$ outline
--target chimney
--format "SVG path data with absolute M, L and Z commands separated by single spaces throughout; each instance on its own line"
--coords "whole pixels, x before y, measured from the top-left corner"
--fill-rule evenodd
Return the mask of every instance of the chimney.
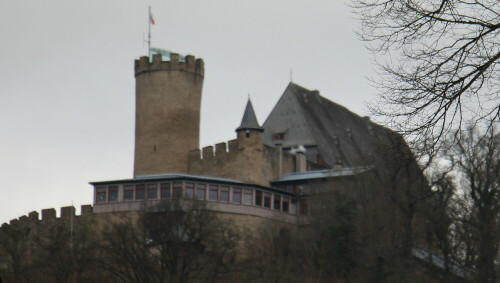
M 276 143 L 275 146 L 277 151 L 278 157 L 278 178 L 282 176 L 283 174 L 282 164 L 283 162 L 283 148 L 281 143 Z
M 334 170 L 341 170 L 343 167 L 343 162 L 342 158 L 337 157 L 337 161 L 333 167 Z
M 294 149 L 295 155 L 295 172 L 305 172 L 306 170 L 306 150 L 302 145 L 298 145 L 300 146 L 295 150 Z

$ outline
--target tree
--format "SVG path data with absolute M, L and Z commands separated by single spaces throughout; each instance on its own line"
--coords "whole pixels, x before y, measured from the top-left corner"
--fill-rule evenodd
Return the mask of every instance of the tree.
M 399 63 L 378 62 L 381 78 L 374 83 L 379 87 L 380 92 L 378 104 L 370 107 L 373 113 L 383 117 L 396 129 L 409 136 L 419 150 L 429 153 L 435 153 L 438 145 L 447 134 L 462 128 L 463 121 L 471 119 L 476 123 L 483 123 L 489 127 L 500 121 L 500 0 L 354 0 L 353 6 L 361 21 L 360 36 L 376 54 L 383 55 L 388 54 Z
M 9 282 L 88 282 L 96 279 L 93 265 L 95 260 L 97 240 L 93 231 L 95 227 L 91 224 L 94 218 L 84 216 L 74 217 L 72 226 L 70 219 L 53 219 L 41 221 L 30 219 L 26 219 L 14 222 L 10 225 L 4 224 L 0 230 L 0 259 L 3 258 L 8 267 L 4 278 Z
M 206 282 L 218 282 L 232 271 L 238 234 L 231 227 L 231 223 L 224 221 L 211 212 L 206 210 L 203 203 L 190 200 L 186 201 L 177 200 L 170 202 L 164 202 L 156 206 L 147 208 L 141 212 L 129 214 L 118 218 L 112 216 L 109 220 L 108 227 L 102 232 L 102 261 L 101 265 L 111 278 L 125 282 L 190 282 L 198 280 Z
M 469 211 L 464 220 L 469 228 L 464 231 L 470 231 L 473 244 L 472 248 L 466 249 L 466 255 L 472 253 L 473 266 L 477 272 L 477 282 L 497 282 L 495 262 L 498 260 L 500 244 L 499 228 L 500 220 L 500 134 L 496 133 L 494 128 L 490 128 L 486 134 L 482 134 L 473 127 L 464 132 L 457 132 L 456 135 L 460 135 L 461 139 L 446 153 L 454 167 L 460 173 L 462 186 L 465 192 L 465 200 L 469 202 Z
M 29 260 L 29 252 L 31 248 L 29 241 L 31 228 L 25 223 L 17 222 L 10 225 L 4 224 L 0 230 L 0 258 L 2 258 L 2 263 L 7 265 L 7 268 L 1 276 L 5 280 L 15 282 L 30 282 L 33 278 L 33 266 Z
M 430 199 L 425 205 L 425 215 L 426 243 L 427 247 L 436 251 L 443 257 L 443 265 L 444 273 L 438 273 L 433 276 L 436 278 L 440 278 L 442 282 L 449 282 L 453 281 L 451 276 L 452 264 L 462 262 L 458 252 L 457 252 L 463 241 L 461 237 L 462 225 L 461 219 L 464 219 L 465 213 L 462 200 L 457 194 L 457 187 L 455 179 L 449 170 L 440 170 L 440 168 L 435 168 L 431 175 L 427 177 L 431 182 L 432 192 Z

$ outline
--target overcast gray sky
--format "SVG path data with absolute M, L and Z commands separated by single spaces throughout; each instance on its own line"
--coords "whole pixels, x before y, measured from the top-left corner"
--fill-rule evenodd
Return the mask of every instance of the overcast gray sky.
M 111 1 L 107 0 L 73 1 L 54 0 L 34 1 L 0 1 L 0 170 L 2 179 L 0 203 L 0 224 L 35 210 L 70 205 L 73 200 L 79 214 L 79 205 L 92 203 L 92 188 L 88 182 L 132 177 L 133 165 L 135 83 L 133 73 L 133 60 L 147 54 L 143 40 L 147 34 L 147 9 L 151 5 L 156 24 L 152 29 L 152 46 L 163 48 L 183 54 L 192 54 L 205 60 L 205 71 L 201 118 L 201 147 L 235 138 L 235 129 L 240 123 L 249 93 L 260 123 L 264 121 L 289 82 L 291 68 L 294 82 L 307 88 L 320 90 L 320 94 L 365 116 L 364 102 L 370 100 L 375 91 L 365 78 L 373 73 L 371 56 L 354 34 L 357 23 L 349 8 L 340 0 L 254 0 L 250 1 L 216 0 Z

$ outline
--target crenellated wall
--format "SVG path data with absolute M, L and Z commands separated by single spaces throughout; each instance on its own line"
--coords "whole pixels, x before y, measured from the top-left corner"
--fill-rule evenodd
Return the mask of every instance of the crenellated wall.
M 205 147 L 200 150 L 193 150 L 189 152 L 189 174 L 217 177 L 233 179 L 244 182 L 262 185 L 269 186 L 271 180 L 279 176 L 279 152 L 276 148 L 263 145 L 260 133 L 253 131 L 248 138 L 244 132 L 235 139 L 227 142 Z M 290 173 L 295 171 L 295 155 L 283 153 L 281 160 L 282 174 Z
M 47 221 L 60 220 L 66 220 L 71 219 L 72 213 L 75 218 L 79 218 L 82 216 L 93 215 L 93 209 L 91 205 L 81 205 L 81 214 L 76 216 L 76 210 L 74 206 L 68 206 L 60 208 L 60 215 L 59 219 L 56 215 L 56 209 L 52 208 L 44 209 L 41 210 L 41 220 L 40 215 L 36 210 L 31 212 L 27 215 L 21 216 L 17 219 L 13 219 L 8 223 L 1 224 L 3 228 L 9 225 L 15 225 L 21 223 L 35 223 Z
M 162 54 L 154 54 L 152 62 L 150 62 L 149 57 L 145 56 L 141 57 L 139 60 L 135 60 L 135 77 L 144 72 L 159 71 L 181 71 L 195 74 L 197 76 L 204 77 L 204 64 L 203 60 L 199 58 L 197 59 L 192 55 L 187 55 L 185 58 L 185 62 L 179 61 L 179 54 L 171 53 L 169 61 L 162 61 Z

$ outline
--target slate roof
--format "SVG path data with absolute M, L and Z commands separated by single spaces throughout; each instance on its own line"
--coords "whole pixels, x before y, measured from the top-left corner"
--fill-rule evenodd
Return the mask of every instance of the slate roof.
M 187 179 L 199 181 L 218 182 L 234 184 L 244 184 L 244 183 L 232 179 L 213 177 L 197 175 L 186 174 L 174 173 L 169 173 L 167 174 L 160 174 L 146 175 L 136 176 L 135 178 L 129 179 L 112 180 L 104 181 L 98 181 L 88 183 L 94 185 L 101 185 L 113 183 L 132 183 L 146 181 L 153 181 L 157 180 L 162 181 L 183 179 Z
M 100 186 L 118 184 L 132 184 L 154 182 L 159 182 L 166 181 L 166 182 L 187 180 L 197 182 L 201 182 L 216 183 L 244 187 L 242 186 L 248 187 L 259 188 L 265 190 L 287 195 L 291 196 L 295 194 L 294 193 L 282 191 L 275 188 L 270 187 L 252 183 L 246 183 L 231 179 L 207 176 L 187 174 L 173 173 L 169 173 L 165 174 L 160 174 L 146 175 L 136 176 L 135 178 L 103 181 L 99 181 L 89 182 L 90 185 L 95 186 Z
M 319 154 L 325 163 L 331 167 L 339 162 L 345 167 L 363 166 L 367 164 L 363 160 L 369 153 L 374 151 L 374 144 L 379 141 L 379 133 L 387 133 L 391 131 L 370 121 L 369 117 L 362 117 L 350 111 L 346 108 L 319 95 L 319 91 L 312 91 L 290 82 L 277 104 L 263 124 L 264 131 L 263 136 L 264 143 L 273 146 L 272 135 L 276 133 L 285 133 L 285 140 L 281 142 L 285 148 L 300 145 L 306 146 Z M 310 161 L 316 162 L 311 155 L 307 155 Z
M 253 130 L 264 131 L 264 130 L 259 124 L 256 117 L 253 106 L 249 97 L 246 107 L 240 126 L 236 129 L 236 131 L 245 130 Z

